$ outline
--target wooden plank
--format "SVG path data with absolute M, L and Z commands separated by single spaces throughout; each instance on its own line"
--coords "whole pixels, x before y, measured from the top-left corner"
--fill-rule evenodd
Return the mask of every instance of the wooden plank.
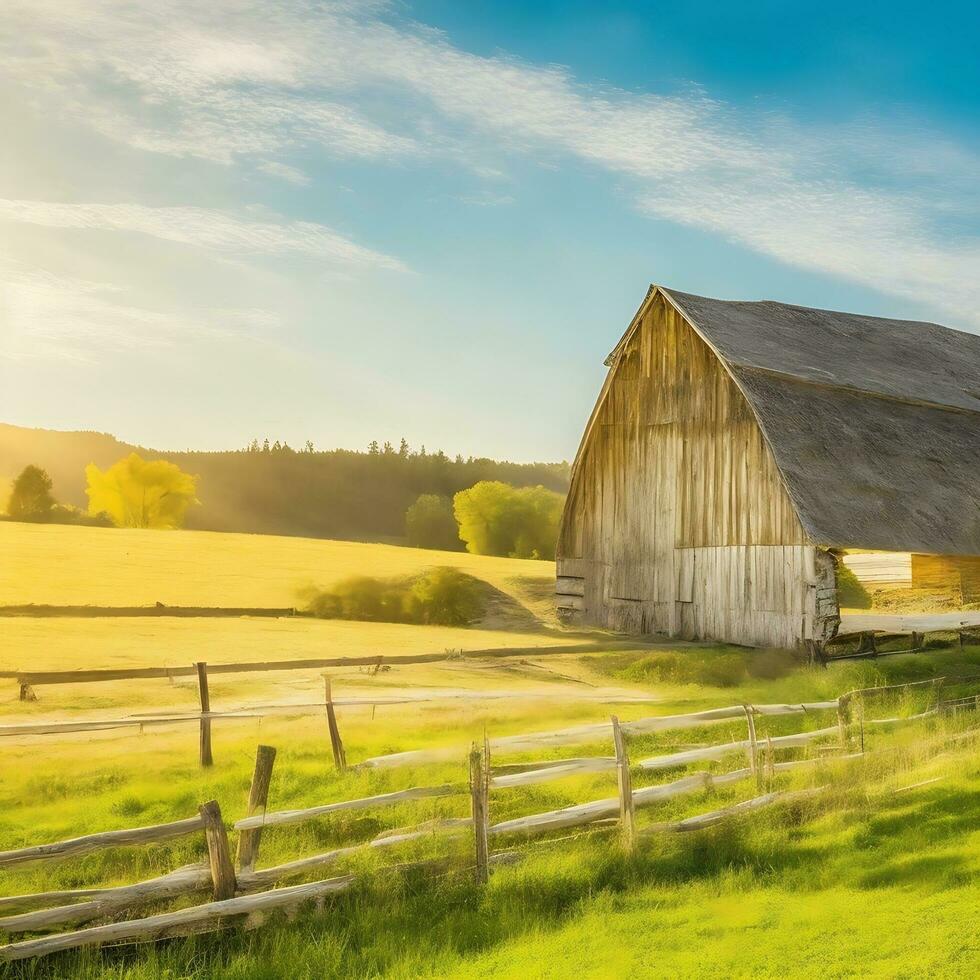
M 743 709 L 745 714 L 748 732 L 748 745 L 750 766 L 754 775 L 758 778 L 759 774 L 758 751 L 755 723 L 753 713 L 753 709 L 748 705 L 743 705 Z
M 0 918 L 0 930 L 8 932 L 34 932 L 68 924 L 80 924 L 107 916 L 142 903 L 191 894 L 210 888 L 212 884 L 210 869 L 204 865 L 194 865 L 170 872 L 162 876 L 134 884 L 98 890 L 86 900 Z M 50 901 L 53 896 L 74 894 L 69 892 L 34 896 L 20 896 L 21 902 Z
M 319 658 L 253 662 L 208 663 L 209 674 L 263 672 L 286 670 L 310 670 L 333 667 L 371 666 L 380 663 L 396 666 L 442 662 L 452 658 L 444 652 L 401 656 L 374 656 Z M 0 675 L 30 685 L 71 684 L 140 679 L 162 679 L 195 676 L 197 672 L 194 666 L 104 668 L 85 670 L 57 671 L 2 671 Z M 648 640 L 634 639 L 476 649 L 462 652 L 465 657 L 496 659 L 570 653 L 633 649 L 647 645 Z
M 233 897 L 236 890 L 236 879 L 226 830 L 223 822 L 219 805 L 216 801 L 209 801 L 201 806 L 200 812 L 204 827 L 208 850 L 210 870 L 213 888 L 212 893 L 215 901 L 221 901 Z
M 242 830 L 299 823 L 340 811 L 389 806 L 408 801 L 426 798 L 433 798 L 457 795 L 465 791 L 462 785 L 446 784 L 446 785 L 427 787 L 415 787 L 369 797 L 332 803 L 299 810 L 272 812 L 241 819 L 234 824 L 234 829 Z
M 535 768 L 529 768 L 524 771 L 493 776 L 490 782 L 491 789 L 500 789 L 541 783 L 583 774 L 610 771 L 617 769 L 617 759 L 613 757 L 595 757 L 582 759 L 560 760 L 552 762 L 535 764 Z
M 109 831 L 79 837 L 59 842 L 0 852 L 0 868 L 40 860 L 62 859 L 112 847 L 135 845 L 172 839 L 194 833 L 203 829 L 204 825 L 201 815 L 187 819 L 140 828 Z
M 210 931 L 220 927 L 226 919 L 270 911 L 274 909 L 296 907 L 307 901 L 345 890 L 354 880 L 352 875 L 264 892 L 155 915 L 144 918 L 88 928 L 45 938 L 29 940 L 0 947 L 0 961 L 7 962 L 42 956 L 65 950 L 111 943 L 143 942 L 196 932 Z
M 746 740 L 707 746 L 642 760 L 636 764 L 641 768 L 654 770 L 688 764 L 692 762 L 720 759 L 734 751 L 748 752 L 751 747 L 751 739 Z M 818 730 L 775 737 L 771 739 L 773 747 L 798 747 L 818 738 L 837 733 L 837 725 Z
M 490 826 L 489 833 L 493 835 L 512 833 L 534 834 L 581 825 L 600 820 L 618 817 L 620 805 L 619 796 L 593 801 L 564 808 L 505 821 Z M 699 772 L 669 783 L 640 789 L 633 792 L 634 807 L 641 807 L 655 804 L 664 800 L 705 789 L 713 777 L 707 772 Z M 751 774 L 749 770 L 743 770 L 728 781 L 744 778 Z
M 569 745 L 592 741 L 599 741 L 612 735 L 609 723 L 604 722 L 577 726 L 557 731 L 499 737 L 490 740 L 491 749 L 516 751 L 546 746 Z M 655 716 L 622 723 L 622 730 L 631 735 L 647 734 L 723 723 L 744 716 L 743 708 L 738 705 L 679 715 Z M 370 758 L 358 764 L 359 767 L 387 767 L 424 764 L 450 758 L 458 749 L 442 748 L 437 749 L 413 750 Z M 762 705 L 754 706 L 758 715 L 802 714 L 813 711 L 836 708 L 836 701 L 810 703 Z
M 201 709 L 199 747 L 200 763 L 202 767 L 209 767 L 213 765 L 211 737 L 211 718 L 207 717 L 210 711 L 210 705 L 207 666 L 206 662 L 199 662 L 195 664 L 197 674 Z
M 622 730 L 617 717 L 612 715 L 611 720 L 616 757 L 617 783 L 619 796 L 621 829 L 624 845 L 629 852 L 635 848 L 636 831 L 635 812 L 629 759 Z
M 584 577 L 564 575 L 558 575 L 556 578 L 556 584 L 555 591 L 560 596 L 584 596 Z
M 764 794 L 731 806 L 670 823 L 658 825 L 652 831 L 669 831 L 683 833 L 705 829 L 732 818 L 777 803 L 785 803 L 814 796 L 828 788 L 823 786 L 810 789 L 791 791 L 778 791 Z
M 258 745 L 247 807 L 247 817 L 266 814 L 268 795 L 277 750 L 272 746 Z M 240 831 L 238 843 L 238 865 L 240 870 L 252 870 L 257 859 L 262 832 L 262 827 Z
M 469 757 L 470 794 L 471 798 L 471 818 L 474 834 L 475 876 L 477 884 L 486 884 L 489 876 L 489 854 L 488 837 L 489 815 L 489 746 L 485 738 L 482 750 L 473 741 Z
M 448 818 L 434 821 L 415 829 L 395 832 L 387 831 L 367 843 L 347 846 L 264 869 L 242 872 L 238 876 L 238 888 L 240 893 L 249 893 L 270 887 L 283 879 L 309 873 L 315 869 L 331 865 L 342 859 L 363 850 L 385 848 L 416 840 L 434 837 L 438 835 L 463 833 L 472 827 L 471 818 Z
M 338 725 L 332 696 L 331 683 L 329 676 L 324 675 L 325 705 L 328 729 L 335 766 L 338 771 L 342 773 L 346 772 L 347 765 L 345 752 Z

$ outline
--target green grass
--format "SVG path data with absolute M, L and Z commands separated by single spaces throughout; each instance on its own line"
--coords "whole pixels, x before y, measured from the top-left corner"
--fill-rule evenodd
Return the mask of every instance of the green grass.
M 468 838 L 420 842 L 339 862 L 320 875 L 359 872 L 353 890 L 289 922 L 279 916 L 263 929 L 58 956 L 9 968 L 10 977 L 151 980 L 346 977 L 869 976 L 974 976 L 980 955 L 973 925 L 980 901 L 974 882 L 980 861 L 980 760 L 975 743 L 942 752 L 927 740 L 976 720 L 972 714 L 865 732 L 869 755 L 860 763 L 821 765 L 778 776 L 776 789 L 835 781 L 835 790 L 802 804 L 768 810 L 692 836 L 653 837 L 628 859 L 609 833 L 576 834 L 546 847 L 498 840 L 525 853 L 521 864 L 496 869 L 487 888 L 472 885 Z M 221 720 L 214 725 L 214 769 L 198 768 L 196 725 L 134 733 L 41 738 L 5 743 L 0 777 L 0 850 L 190 816 L 203 800 L 217 799 L 228 822 L 243 814 L 256 744 L 278 747 L 269 806 L 281 810 L 444 781 L 466 782 L 465 757 L 470 739 L 549 730 L 619 715 L 622 720 L 730 704 L 832 700 L 845 690 L 947 676 L 946 691 L 957 694 L 956 676 L 980 674 L 980 646 L 803 669 L 781 652 L 668 645 L 631 652 L 540 657 L 504 664 L 464 660 L 371 673 L 355 669 L 331 671 L 335 696 L 452 689 L 533 692 L 526 700 L 428 703 L 338 710 L 349 760 L 426 747 L 454 747 L 451 761 L 422 767 L 335 773 L 322 717 Z M 0 543 L 16 560 L 0 565 L 0 602 L 281 605 L 304 580 L 327 584 L 349 574 L 408 575 L 435 564 L 452 564 L 481 578 L 504 597 L 482 630 L 312 620 L 202 620 L 20 619 L 3 621 L 5 659 L 35 669 L 408 652 L 545 643 L 552 637 L 543 611 L 551 566 L 375 546 L 238 535 L 177 534 L 0 525 Z M 193 838 L 148 847 L 119 849 L 0 875 L 0 894 L 133 882 L 203 858 L 203 841 Z M 343 814 L 263 834 L 261 867 L 373 837 L 385 830 L 468 813 L 467 796 Z M 18 703 L 13 683 L 0 691 L 2 721 L 194 707 L 196 685 L 184 680 L 43 688 L 37 704 Z M 616 795 L 613 775 L 601 774 L 493 793 L 493 821 Z M 319 697 L 323 682 L 316 673 L 215 676 L 210 687 L 215 708 Z M 744 722 L 631 738 L 632 759 L 745 736 Z M 640 811 L 641 826 L 726 805 L 758 792 L 747 782 Z M 915 714 L 934 694 L 928 687 L 868 705 L 868 718 Z M 761 719 L 759 738 L 833 724 L 831 712 Z M 608 739 L 594 744 L 497 756 L 496 761 L 611 753 Z M 389 865 L 449 853 L 449 872 L 392 871 Z M 604 700 L 629 691 L 657 696 L 657 704 L 627 705 Z M 685 771 L 633 774 L 636 788 L 674 778 Z M 890 790 L 937 777 L 941 780 L 896 796 Z M 708 766 L 722 771 L 740 763 L 730 759 Z
M 979 948 L 973 925 L 980 901 L 974 882 L 980 866 L 980 769 L 975 750 L 930 757 L 915 748 L 887 763 L 868 756 L 868 772 L 854 771 L 829 798 L 756 814 L 689 837 L 657 837 L 632 858 L 625 857 L 608 834 L 582 835 L 556 846 L 533 849 L 521 865 L 496 870 L 487 889 L 477 889 L 463 870 L 434 879 L 427 873 L 372 875 L 366 862 L 357 889 L 290 923 L 280 918 L 258 932 L 205 936 L 136 948 L 67 954 L 10 969 L 16 977 L 153 978 L 447 977 L 602 977 L 615 975 L 861 977 L 973 976 Z M 942 780 L 897 796 L 889 792 L 925 778 Z M 693 800 L 695 810 L 720 801 Z

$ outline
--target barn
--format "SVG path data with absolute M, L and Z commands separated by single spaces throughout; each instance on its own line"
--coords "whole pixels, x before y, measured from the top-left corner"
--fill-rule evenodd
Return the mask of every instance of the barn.
M 557 550 L 557 605 L 562 621 L 625 632 L 770 646 L 818 648 L 849 626 L 838 592 L 844 568 L 864 580 L 870 594 L 889 577 L 887 595 L 903 587 L 920 600 L 935 595 L 940 611 L 962 617 L 980 598 L 980 337 L 928 323 L 877 318 L 768 302 L 721 301 L 653 285 L 606 364 L 609 369 L 573 465 Z

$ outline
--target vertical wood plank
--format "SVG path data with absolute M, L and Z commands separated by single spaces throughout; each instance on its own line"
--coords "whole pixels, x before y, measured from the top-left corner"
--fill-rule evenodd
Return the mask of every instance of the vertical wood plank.
M 625 744 L 625 739 L 617 716 L 612 716 L 611 719 L 616 759 L 620 812 L 621 829 L 624 846 L 630 851 L 634 850 L 636 841 L 635 808 L 633 796 L 628 754 Z
M 213 766 L 213 761 L 211 737 L 211 719 L 205 716 L 211 713 L 207 669 L 207 662 L 196 662 L 196 666 L 198 679 L 201 710 L 199 748 L 200 762 L 201 766 L 208 767 Z
M 475 741 L 472 743 L 469 761 L 471 800 L 471 811 L 474 833 L 476 870 L 475 875 L 478 884 L 486 884 L 489 876 L 489 850 L 488 839 L 489 817 L 489 780 L 490 776 L 489 755 L 489 745 L 485 738 L 482 751 Z
M 848 697 L 845 693 L 838 698 L 837 709 L 839 736 L 841 751 L 846 754 L 848 747 Z
M 750 705 L 744 704 L 743 709 L 745 713 L 747 723 L 749 742 L 749 759 L 751 769 L 757 780 L 759 776 L 758 753 L 758 749 L 754 716 L 754 708 Z
M 255 763 L 249 795 L 246 816 L 250 817 L 260 812 L 264 813 L 267 807 L 268 795 L 276 753 L 276 748 L 260 744 L 257 749 Z M 262 827 L 251 830 L 241 831 L 238 842 L 238 869 L 249 871 L 253 869 L 257 859 L 262 831 Z
M 345 752 L 338 726 L 332 696 L 331 680 L 326 674 L 324 678 L 325 696 L 325 706 L 332 751 L 336 768 L 342 773 L 346 772 L 347 765 Z
M 210 801 L 200 806 L 200 812 L 203 821 L 208 850 L 213 889 L 213 900 L 220 901 L 234 897 L 237 883 L 226 831 L 222 818 L 220 808 L 216 801 Z

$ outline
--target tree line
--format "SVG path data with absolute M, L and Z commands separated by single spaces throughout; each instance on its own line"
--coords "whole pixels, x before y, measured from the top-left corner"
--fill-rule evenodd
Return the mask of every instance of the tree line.
M 152 460 L 135 451 L 100 468 L 94 463 L 79 466 L 85 477 L 85 506 L 54 502 L 51 476 L 41 467 L 32 463 L 18 476 L 7 509 L 12 519 L 109 524 L 130 527 L 173 527 L 401 542 L 421 547 L 523 557 L 552 557 L 567 476 L 567 464 L 521 464 L 460 457 L 411 449 L 403 439 L 400 445 L 371 443 L 367 452 L 315 450 L 311 442 L 299 452 L 282 443 L 254 442 L 240 452 L 176 453 Z

